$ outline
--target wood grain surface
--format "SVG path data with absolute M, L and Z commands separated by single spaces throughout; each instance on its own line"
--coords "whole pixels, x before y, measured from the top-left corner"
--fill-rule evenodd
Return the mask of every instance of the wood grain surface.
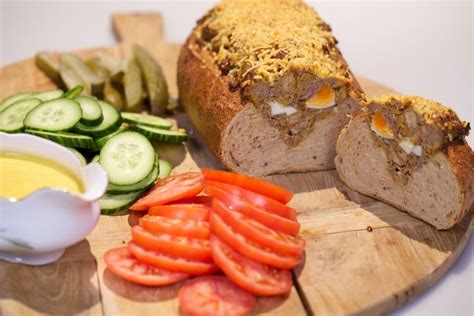
M 256 314 L 291 315 L 381 314 L 394 309 L 413 299 L 442 276 L 460 255 L 472 230 L 472 210 L 462 223 L 450 230 L 441 232 L 422 222 L 390 206 L 350 190 L 339 179 L 334 169 L 329 171 L 270 176 L 266 178 L 297 192 L 290 204 L 298 210 L 298 219 L 301 223 L 301 234 L 307 242 L 304 262 L 294 270 L 294 285 L 289 295 L 270 298 L 260 298 L 252 312 Z M 123 245 L 130 240 L 130 226 L 137 222 L 137 213 L 118 216 L 101 216 L 96 228 L 87 239 L 69 248 L 57 262 L 39 267 L 31 267 L 0 261 L 0 315 L 71 314 L 102 315 L 179 315 L 179 310 L 176 295 L 181 284 L 156 288 L 138 286 L 122 280 L 106 269 L 102 256 L 107 249 Z M 181 46 L 163 42 L 160 14 L 122 14 L 113 17 L 114 30 L 121 41 L 116 47 L 99 48 L 73 52 L 83 57 L 91 56 L 98 51 L 105 51 L 119 58 L 130 55 L 130 44 L 137 43 L 146 46 L 159 61 L 168 80 L 171 95 L 176 98 L 176 63 Z M 176 166 L 173 172 L 177 173 L 202 167 L 223 168 L 196 133 L 186 114 L 181 112 L 175 115 L 178 124 L 190 131 L 190 140 L 184 145 L 155 144 L 161 156 Z M 54 85 L 36 68 L 31 58 L 0 69 L 0 99 L 20 91 L 49 89 Z M 359 78 L 364 90 L 371 96 L 392 91 L 367 79 Z

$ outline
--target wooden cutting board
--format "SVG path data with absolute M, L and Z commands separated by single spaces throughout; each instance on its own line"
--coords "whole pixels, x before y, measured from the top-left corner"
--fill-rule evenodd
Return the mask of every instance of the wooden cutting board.
M 253 312 L 260 314 L 283 315 L 328 314 L 380 314 L 394 309 L 413 299 L 437 280 L 450 268 L 464 248 L 472 230 L 472 213 L 461 223 L 452 229 L 441 232 L 422 222 L 385 204 L 350 190 L 339 179 L 335 170 L 274 176 L 266 178 L 297 192 L 290 204 L 297 209 L 302 235 L 307 243 L 304 262 L 294 270 L 294 285 L 289 295 L 269 298 L 259 298 Z M 137 222 L 137 215 L 102 216 L 96 228 L 87 239 L 68 249 L 60 261 L 36 268 L 0 261 L 0 315 L 71 314 L 116 315 L 120 314 L 147 315 L 178 315 L 179 311 L 176 295 L 181 284 L 157 288 L 149 288 L 135 285 L 122 280 L 106 269 L 102 257 L 106 249 L 124 245 L 130 240 L 130 225 Z M 113 24 L 121 42 L 117 46 L 73 52 L 83 57 L 93 56 L 97 51 L 105 51 L 119 58 L 128 56 L 131 42 L 147 46 L 163 66 L 172 96 L 177 97 L 176 78 L 176 66 L 180 45 L 163 42 L 160 14 L 125 15 L 113 16 Z M 175 115 L 180 126 L 186 128 L 192 138 L 184 145 L 156 145 L 160 155 L 175 165 L 175 173 L 196 169 L 200 167 L 222 168 L 196 132 L 184 112 Z M 0 99 L 19 91 L 48 89 L 54 86 L 34 65 L 33 58 L 0 68 Z M 359 78 L 364 90 L 371 96 L 389 92 L 389 89 L 367 79 Z

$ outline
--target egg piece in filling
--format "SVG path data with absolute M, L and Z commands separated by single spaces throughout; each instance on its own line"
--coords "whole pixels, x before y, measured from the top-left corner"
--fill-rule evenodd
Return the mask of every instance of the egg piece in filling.
M 371 121 L 371 128 L 378 136 L 389 139 L 393 139 L 394 135 L 388 124 L 380 111 L 376 111 L 373 115 Z
M 329 85 L 325 85 L 313 94 L 306 102 L 306 106 L 310 108 L 319 109 L 323 109 L 331 107 L 336 105 L 336 96 L 335 92 Z

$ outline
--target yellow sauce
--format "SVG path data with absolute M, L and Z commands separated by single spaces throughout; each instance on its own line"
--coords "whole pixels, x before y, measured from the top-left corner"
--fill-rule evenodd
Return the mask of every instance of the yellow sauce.
M 73 193 L 83 193 L 83 185 L 75 176 L 71 171 L 56 162 L 36 156 L 20 153 L 4 152 L 0 152 L 0 197 L 5 198 L 9 198 L 20 199 L 35 191 L 45 188 L 53 188 L 62 190 L 66 190 Z

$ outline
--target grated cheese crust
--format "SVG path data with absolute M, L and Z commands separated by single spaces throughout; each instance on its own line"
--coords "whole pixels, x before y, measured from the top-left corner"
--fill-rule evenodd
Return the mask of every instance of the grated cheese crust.
M 224 74 L 229 76 L 242 87 L 257 81 L 264 81 L 271 84 L 287 72 L 293 70 L 305 71 L 322 78 L 332 78 L 345 83 L 352 81 L 352 77 L 346 64 L 341 57 L 336 47 L 337 41 L 331 34 L 331 28 L 320 17 L 314 9 L 299 0 L 223 0 L 199 21 L 194 33 L 203 50 L 207 51 Z

